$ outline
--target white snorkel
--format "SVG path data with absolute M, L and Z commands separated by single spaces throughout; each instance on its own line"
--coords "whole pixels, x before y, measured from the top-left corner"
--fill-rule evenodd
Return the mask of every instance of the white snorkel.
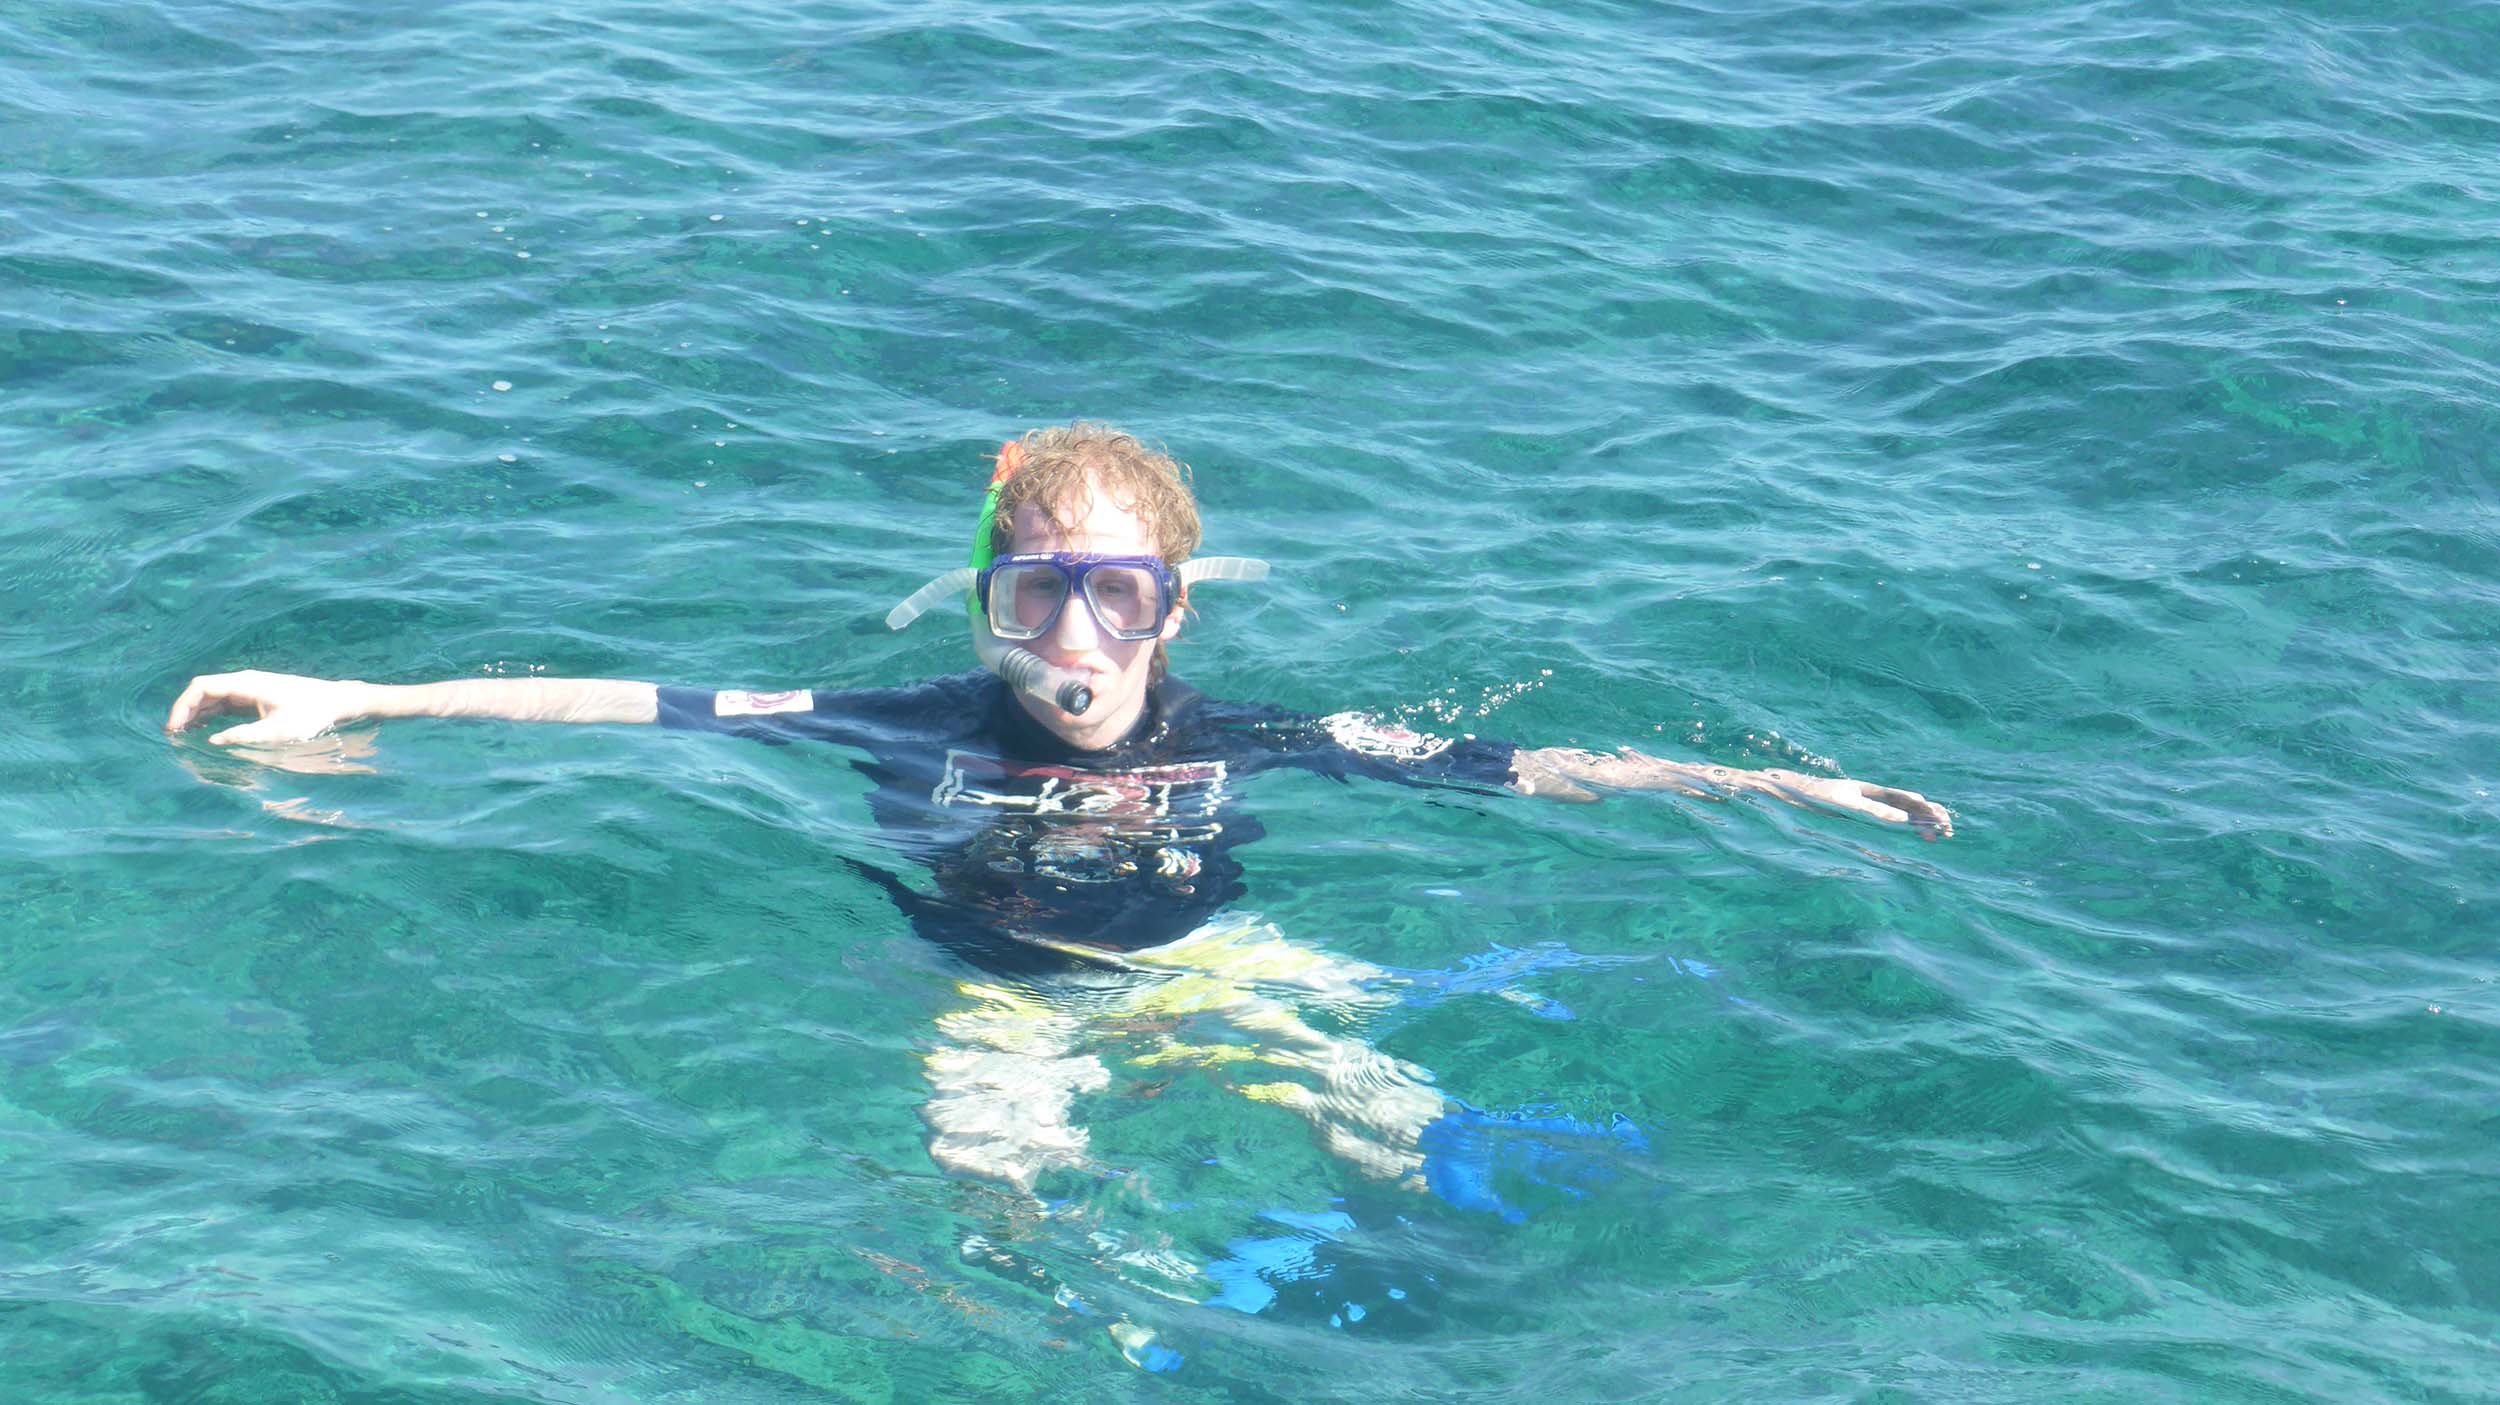
M 1071 716 L 1082 716 L 1093 704 L 1092 690 L 1080 674 L 1053 666 L 1029 649 L 996 636 L 977 598 L 977 580 L 994 558 L 994 527 L 1002 485 L 1023 465 L 1022 444 L 1012 441 L 1001 448 L 976 528 L 968 566 L 936 576 L 888 613 L 885 624 L 899 631 L 958 591 L 966 602 L 975 653 L 982 665 L 1019 691 L 1049 703 Z M 1266 561 L 1240 557 L 1212 557 L 1192 560 L 1179 566 L 1174 573 L 1183 587 L 1202 581 L 1258 581 L 1269 573 Z

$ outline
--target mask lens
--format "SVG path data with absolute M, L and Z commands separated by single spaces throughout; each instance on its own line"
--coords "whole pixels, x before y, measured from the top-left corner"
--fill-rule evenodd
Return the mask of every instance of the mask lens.
M 1067 585 L 1064 575 L 1053 565 L 1036 564 L 1001 567 L 994 573 L 990 585 L 988 614 L 992 631 L 1004 639 L 1034 639 L 1052 624 L 1065 602 Z
M 1085 577 L 1085 590 L 1096 617 L 1106 629 L 1130 638 L 1153 632 L 1160 624 L 1160 592 L 1154 575 L 1143 567 L 1096 565 Z

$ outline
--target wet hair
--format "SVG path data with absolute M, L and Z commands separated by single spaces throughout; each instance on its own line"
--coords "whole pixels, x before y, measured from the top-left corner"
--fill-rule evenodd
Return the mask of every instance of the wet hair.
M 1064 534 L 1080 520 L 1097 490 L 1140 519 L 1160 557 L 1177 568 L 1200 544 L 1201 527 L 1187 467 L 1131 435 L 1104 424 L 1081 421 L 1070 425 L 1031 430 L 1020 438 L 1023 464 L 1001 489 L 992 538 L 992 549 L 1002 555 L 1012 550 L 1013 518 L 1018 509 L 1030 504 Z
M 1086 512 L 1097 491 L 1140 520 L 1157 555 L 1176 569 L 1199 547 L 1201 526 L 1187 466 L 1129 434 L 1105 424 L 1081 421 L 1069 425 L 1030 430 L 1021 437 L 1022 464 L 1001 488 L 990 544 L 999 555 L 1013 551 L 1013 520 L 1018 509 L 1030 505 L 1063 534 L 1069 532 Z M 1157 642 L 1152 677 L 1159 684 L 1165 672 L 1166 645 Z

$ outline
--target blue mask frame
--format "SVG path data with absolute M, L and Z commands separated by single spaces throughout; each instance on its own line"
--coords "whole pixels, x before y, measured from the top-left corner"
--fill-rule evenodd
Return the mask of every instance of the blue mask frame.
M 1177 574 L 1161 557 L 1140 555 L 1105 555 L 1064 552 L 1038 552 L 998 556 L 979 570 L 976 583 L 977 608 L 999 638 L 1019 641 L 1040 638 L 1055 627 L 1071 599 L 1083 598 L 1098 628 L 1111 638 L 1134 642 L 1159 637 L 1179 595 Z M 1027 631 L 1000 620 L 991 607 L 992 578 L 1002 569 L 1047 566 L 1059 572 L 1064 588 L 1058 604 L 1039 625 Z M 1091 573 L 1102 567 L 1146 570 L 1157 584 L 1157 607 L 1149 624 L 1133 629 L 1121 629 L 1110 624 L 1091 594 Z

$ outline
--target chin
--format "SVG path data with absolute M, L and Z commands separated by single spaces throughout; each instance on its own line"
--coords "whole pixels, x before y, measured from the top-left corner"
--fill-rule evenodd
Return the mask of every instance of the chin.
M 1065 719 L 1072 728 L 1090 728 L 1106 725 L 1109 719 L 1142 706 L 1144 690 L 1142 686 L 1130 687 L 1120 678 L 1098 679 L 1091 682 L 1095 700 L 1084 715 L 1070 714 L 1050 705 L 1054 715 Z

